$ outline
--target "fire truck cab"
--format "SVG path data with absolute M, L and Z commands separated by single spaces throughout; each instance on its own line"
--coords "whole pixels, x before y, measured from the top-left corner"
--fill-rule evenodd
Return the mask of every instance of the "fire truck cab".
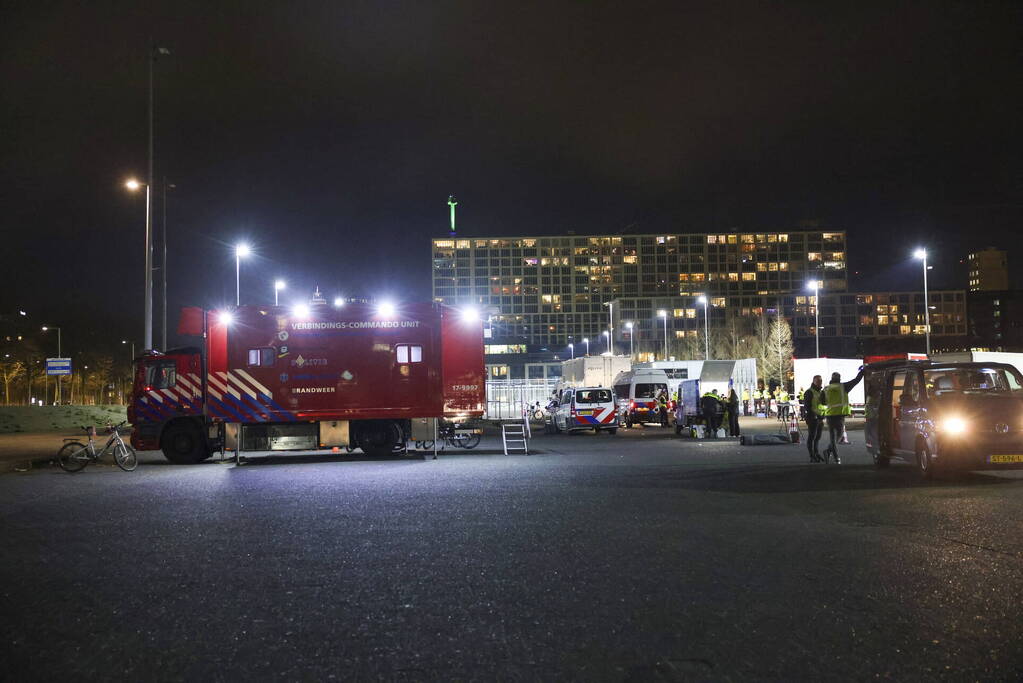
M 408 304 L 394 308 L 361 303 L 337 307 L 324 304 L 299 307 L 247 306 L 203 312 L 203 344 L 164 352 L 148 351 L 136 360 L 129 419 L 134 426 L 132 443 L 139 450 L 160 449 L 172 463 L 195 463 L 210 457 L 215 450 L 257 451 L 356 448 L 375 456 L 403 452 L 407 441 L 432 418 L 460 421 L 482 416 L 485 400 L 482 326 L 478 316 L 437 304 Z

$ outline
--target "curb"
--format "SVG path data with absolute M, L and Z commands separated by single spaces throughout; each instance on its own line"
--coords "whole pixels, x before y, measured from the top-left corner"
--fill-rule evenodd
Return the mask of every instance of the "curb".
M 0 474 L 4 474 L 12 472 L 24 472 L 36 469 L 41 469 L 46 466 L 51 466 L 55 465 L 55 457 L 51 455 L 49 456 L 42 456 L 21 460 L 6 460 L 0 461 Z

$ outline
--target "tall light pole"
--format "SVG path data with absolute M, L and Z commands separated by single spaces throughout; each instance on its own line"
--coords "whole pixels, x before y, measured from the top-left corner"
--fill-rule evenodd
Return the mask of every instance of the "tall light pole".
M 279 279 L 274 282 L 274 288 L 275 306 L 279 306 L 279 291 L 285 289 L 286 285 L 285 281 Z M 338 300 L 336 298 L 335 302 L 335 306 L 339 306 Z
M 924 301 L 925 317 L 926 352 L 929 358 L 931 353 L 930 334 L 929 309 L 928 283 L 927 272 L 928 268 L 927 263 L 927 249 L 919 248 L 914 251 L 914 258 L 922 260 L 923 270 Z
M 607 347 L 607 354 L 612 356 L 611 351 L 611 346 L 610 335 L 609 331 L 605 330 L 602 334 L 606 337 Z
M 816 357 L 820 359 L 820 347 L 819 343 L 820 333 L 819 315 L 820 307 L 819 282 L 817 280 L 813 280 L 808 284 L 808 288 L 814 292 L 815 327 Z
M 664 360 L 667 361 L 668 359 L 668 345 L 667 322 L 667 311 L 662 309 L 657 311 L 657 315 L 662 318 L 663 322 L 664 332 Z
M 130 344 L 131 350 L 131 355 L 129 361 L 129 383 L 134 383 L 134 376 L 133 372 L 134 368 L 135 352 L 135 345 L 134 341 L 122 340 L 121 344 Z
M 133 192 L 144 186 L 146 193 L 145 230 L 145 254 L 144 261 L 145 273 L 144 296 L 144 348 L 153 348 L 152 339 L 153 317 L 152 311 L 153 300 L 153 283 L 152 270 L 153 264 L 151 210 L 152 206 L 151 195 L 151 187 L 149 183 L 143 183 L 135 179 L 129 179 L 124 185 Z M 150 156 L 150 173 L 151 175 L 152 162 Z
M 613 337 L 613 301 L 611 302 L 606 302 L 604 305 L 608 306 L 609 310 L 609 322 L 608 329 L 609 333 L 608 338 L 608 344 L 609 342 L 608 350 L 609 354 L 613 355 L 613 342 L 611 341 Z
M 703 305 L 705 310 L 705 360 L 710 360 L 709 345 L 709 301 L 707 297 L 702 295 L 698 297 L 697 302 Z
M 569 342 L 568 347 L 570 351 L 570 358 L 574 360 L 574 344 Z
M 586 347 L 585 355 L 589 357 L 589 339 L 584 337 L 583 341 Z
M 248 245 L 244 243 L 241 243 L 235 246 L 236 264 L 236 306 L 240 306 L 240 260 L 250 254 L 250 249 Z
M 61 347 L 61 328 L 53 326 L 42 326 L 41 330 L 45 332 L 52 329 L 57 331 L 57 346 L 58 350 L 57 357 L 62 358 Z M 56 402 L 59 406 L 61 402 L 61 375 L 55 375 L 56 389 Z
M 631 322 L 626 322 L 625 325 L 626 329 L 629 331 L 630 347 L 630 359 L 634 357 L 634 324 Z
M 167 346 L 167 291 L 168 283 L 167 260 L 167 193 L 168 189 L 175 189 L 176 185 L 168 182 L 165 175 L 163 179 L 162 196 L 163 211 L 161 229 L 162 254 L 161 273 L 161 289 L 162 303 L 161 308 L 162 318 L 161 333 L 162 337 L 161 342 L 161 348 L 166 350 Z

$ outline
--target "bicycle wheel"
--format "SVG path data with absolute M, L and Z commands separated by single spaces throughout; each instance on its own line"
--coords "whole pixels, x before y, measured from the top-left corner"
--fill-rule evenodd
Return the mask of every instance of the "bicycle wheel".
M 480 442 L 480 435 L 476 434 L 469 435 L 467 434 L 456 435 L 454 439 L 454 445 L 460 448 L 467 449 L 471 449 L 477 446 Z
M 87 465 L 89 458 L 89 454 L 85 445 L 79 442 L 68 442 L 58 451 L 57 458 L 58 464 L 64 471 L 71 472 L 76 472 L 81 470 Z
M 136 452 L 133 447 L 125 443 L 114 444 L 113 450 L 113 454 L 115 462 L 123 471 L 133 471 L 137 466 L 138 462 Z

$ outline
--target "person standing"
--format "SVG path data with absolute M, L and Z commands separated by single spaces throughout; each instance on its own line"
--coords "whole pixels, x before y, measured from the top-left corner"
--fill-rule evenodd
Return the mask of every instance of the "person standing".
M 829 444 L 823 456 L 825 463 L 830 455 L 834 460 L 835 464 L 841 464 L 837 449 L 838 443 L 841 439 L 845 429 L 844 422 L 846 416 L 851 414 L 848 393 L 862 379 L 864 370 L 862 365 L 857 376 L 852 380 L 842 383 L 840 373 L 834 372 L 831 377 L 831 382 L 823 390 L 821 399 L 829 432 Z
M 743 415 L 750 415 L 750 391 L 748 387 L 744 387 L 742 391 Z
M 822 460 L 819 450 L 819 442 L 822 435 L 823 418 L 819 413 L 823 381 L 821 375 L 814 375 L 811 385 L 802 395 L 804 418 L 808 429 L 807 446 L 811 462 L 821 462 Z
M 716 435 L 717 423 L 717 412 L 720 408 L 720 404 L 716 395 L 709 392 L 700 397 L 700 411 L 703 417 L 708 438 L 712 438 Z
M 739 397 L 733 387 L 729 392 L 728 403 L 729 427 L 729 436 L 736 437 L 740 435 L 739 421 Z

